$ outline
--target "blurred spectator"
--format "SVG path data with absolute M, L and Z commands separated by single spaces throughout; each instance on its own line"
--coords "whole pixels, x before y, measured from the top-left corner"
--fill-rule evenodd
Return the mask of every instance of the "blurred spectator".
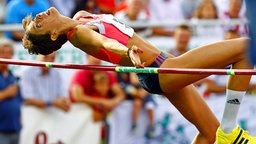
M 198 6 L 202 0 L 181 0 L 181 3 L 184 16 L 186 19 L 189 19 L 193 17 L 193 12 L 194 14 L 195 8 L 196 10 Z
M 185 53 L 190 50 L 189 46 L 190 40 L 191 42 L 192 33 L 191 29 L 188 25 L 182 24 L 175 28 L 174 35 L 173 37 L 175 41 L 175 47 L 172 48 L 167 51 L 169 53 L 177 57 Z M 199 89 L 197 90 L 202 91 L 198 88 L 203 84 L 204 84 L 207 79 L 206 78 L 201 80 L 200 80 L 194 83 L 194 85 Z
M 174 36 L 173 37 L 175 41 L 175 47 L 170 49 L 168 52 L 169 53 L 175 56 L 178 56 L 188 51 L 189 49 L 189 44 L 192 34 L 192 32 L 189 26 L 187 25 L 180 25 L 176 27 L 174 32 Z
M 116 6 L 114 12 L 114 13 L 118 13 L 116 12 L 123 10 L 127 8 L 127 0 L 120 0 L 120 1 Z M 144 2 L 145 2 L 145 1 L 144 0 Z
M 245 19 L 246 17 L 245 7 L 244 4 L 243 0 L 229 0 L 227 4 L 227 8 L 221 11 L 220 14 L 220 18 L 223 19 Z M 240 35 L 243 36 L 248 36 L 249 33 L 248 26 L 247 24 L 243 24 L 239 25 L 229 25 L 225 26 L 225 31 L 232 29 L 239 31 Z
M 193 20 L 195 21 L 198 20 L 206 20 L 209 22 L 211 21 L 209 20 L 218 20 L 218 11 L 217 7 L 213 1 L 211 0 L 203 0 L 199 5 L 197 9 L 194 12 Z M 210 25 L 201 25 L 196 27 L 195 32 L 196 33 L 195 35 L 199 37 L 217 37 L 215 38 L 223 39 L 224 31 L 222 27 L 218 25 L 211 25 L 213 24 L 207 23 Z
M 194 17 L 198 19 L 214 19 L 218 18 L 218 11 L 217 7 L 213 1 L 211 0 L 201 0 L 203 1 L 199 4 L 198 8 L 194 11 Z
M 4 20 L 6 13 L 6 1 L 5 0 L 1 0 L 0 3 L 0 23 L 3 23 L 4 21 Z
M 117 4 L 116 5 L 116 0 L 95 0 L 98 8 L 99 8 L 100 12 L 100 13 L 105 14 L 114 14 L 114 11 Z
M 97 7 L 95 0 L 75 0 L 75 5 L 73 10 L 71 14 L 73 17 L 78 11 L 83 10 L 84 10 L 90 13 L 95 14 L 99 14 L 99 9 Z
M 71 17 L 71 14 L 74 9 L 75 4 L 75 0 L 48 0 L 51 6 L 55 7 L 60 13 L 66 16 Z
M 106 71 L 102 71 L 102 73 L 106 75 L 108 79 L 108 86 L 106 87 L 109 87 L 111 94 L 111 98 L 105 99 L 107 98 L 101 97 L 97 97 L 93 96 L 98 92 L 95 91 L 94 84 L 94 76 L 99 73 L 98 71 L 90 70 L 77 70 L 73 75 L 71 79 L 69 90 L 72 101 L 80 103 L 84 103 L 89 105 L 93 107 L 100 106 L 101 106 L 105 113 L 109 112 L 115 108 L 122 102 L 125 97 L 125 96 L 114 74 L 110 72 Z M 87 55 L 87 61 L 89 65 L 99 65 L 101 64 L 101 60 L 94 58 L 93 56 Z M 108 89 L 109 88 L 104 88 L 104 89 Z
M 148 6 L 150 14 L 150 21 L 154 23 L 173 22 L 182 22 L 184 19 L 184 17 L 181 5 L 181 1 L 179 0 L 150 0 L 149 2 L 149 6 Z M 166 27 L 153 27 L 152 31 L 153 35 L 168 36 L 173 36 L 173 33 L 175 26 L 170 26 Z
M 19 144 L 19 140 L 21 127 L 21 113 L 20 108 L 22 103 L 17 81 L 17 79 L 8 68 L 8 64 L 0 64 L 0 143 L 3 144 Z M 11 59 L 14 53 L 13 47 L 13 43 L 11 40 L 2 38 L 0 40 L 0 58 L 2 58 Z
M 115 8 L 114 14 L 115 13 L 122 10 L 126 9 L 128 4 L 126 4 L 130 1 L 128 0 L 119 0 L 119 2 L 116 2 L 117 4 Z M 149 0 L 143 0 L 144 5 L 147 6 L 149 4 Z
M 8 24 L 20 24 L 22 23 L 22 19 L 26 17 L 27 15 L 32 14 L 33 17 L 37 16 L 35 15 L 37 14 L 44 11 L 48 9 L 50 5 L 49 4 L 47 0 L 12 0 L 7 4 L 6 11 L 5 23 Z M 13 31 L 9 32 L 6 32 L 4 36 L 13 40 L 18 41 L 22 40 L 24 33 L 23 35 L 23 31 Z
M 246 11 L 245 2 L 244 4 L 243 0 L 214 0 L 218 8 L 219 16 L 221 18 L 234 18 L 243 17 L 243 19 L 246 15 Z
M 125 9 L 121 10 L 116 13 L 115 12 L 115 17 L 117 18 L 121 21 L 125 23 L 131 22 L 134 21 L 139 21 L 143 23 L 148 22 L 149 20 L 149 13 L 147 9 L 146 4 L 144 0 L 126 0 L 127 6 Z M 143 37 L 145 37 L 151 35 L 151 31 L 149 28 L 143 27 L 145 28 L 135 28 L 136 33 Z
M 103 125 L 101 133 L 101 137 L 103 141 L 108 141 L 108 126 L 106 122 L 106 118 L 107 114 L 113 110 L 124 100 L 125 96 L 115 76 L 112 72 L 107 71 L 85 70 L 78 70 L 72 76 L 69 88 L 70 96 L 73 102 L 82 103 L 86 104 L 92 107 L 93 110 L 92 117 L 95 122 L 102 122 Z M 100 65 L 102 61 L 90 55 L 87 55 L 87 63 L 90 65 Z
M 23 98 L 26 105 L 31 105 L 40 108 L 46 108 L 50 106 L 51 106 L 55 107 L 66 112 L 70 110 L 70 103 L 71 105 L 69 98 L 65 95 L 67 95 L 66 91 L 64 90 L 61 76 L 58 70 L 53 68 L 39 67 L 30 67 L 25 70 L 24 71 L 21 78 L 21 89 Z M 54 62 L 56 56 L 56 52 L 51 53 L 53 54 L 45 55 L 38 55 L 38 61 L 47 62 Z
M 139 115 L 140 111 L 144 106 L 146 110 L 148 115 L 149 120 L 149 124 L 145 135 L 147 138 L 153 138 L 154 136 L 154 127 L 155 123 L 154 118 L 154 108 L 156 107 L 156 103 L 153 98 L 153 95 L 144 90 L 140 85 L 137 77 L 135 73 L 117 73 L 119 83 L 124 90 L 126 95 L 126 99 L 129 100 L 133 100 L 133 105 L 132 122 L 131 131 L 135 133 L 138 128 L 137 122 Z
M 224 38 L 225 40 L 237 38 L 241 37 L 240 33 L 236 30 L 232 29 L 231 29 L 227 31 Z
M 109 84 L 109 79 L 107 75 L 104 72 L 100 71 L 95 71 L 95 73 L 93 75 L 93 89 L 95 93 L 93 94 L 93 98 L 98 99 L 110 99 L 112 94 L 111 93 L 111 88 Z M 103 122 L 103 124 L 101 130 L 101 139 L 105 142 L 103 143 L 108 143 L 108 134 L 109 132 L 107 120 L 107 115 L 108 115 L 110 111 L 107 109 L 106 110 L 102 104 L 97 104 L 93 106 L 93 119 L 95 122 L 99 121 Z
M 104 72 L 100 71 L 96 71 L 93 76 L 93 89 L 95 92 L 95 94 L 93 94 L 93 98 L 100 99 L 107 99 L 111 98 L 111 94 L 109 82 L 109 78 L 108 77 Z M 105 111 L 104 107 L 100 104 L 93 106 L 94 111 L 93 116 L 94 121 L 103 121 L 105 118 L 108 111 Z

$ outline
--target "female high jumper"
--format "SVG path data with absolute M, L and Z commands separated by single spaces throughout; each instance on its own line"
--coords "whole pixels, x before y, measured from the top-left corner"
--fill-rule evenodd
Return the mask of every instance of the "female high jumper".
M 253 65 L 249 63 L 246 55 L 248 38 L 240 38 L 232 40 L 227 40 L 211 44 L 196 48 L 180 56 L 176 57 L 158 49 L 154 46 L 137 35 L 132 28 L 120 22 L 114 16 L 103 14 L 97 15 L 82 11 L 77 12 L 73 19 L 60 14 L 55 8 L 52 7 L 46 11 L 39 14 L 33 19 L 29 16 L 23 20 L 23 26 L 25 33 L 23 40 L 24 47 L 32 54 L 42 54 L 46 55 L 61 48 L 61 47 L 68 39 L 73 46 L 97 58 L 116 64 L 124 66 L 135 66 L 139 68 L 147 67 L 174 68 L 194 68 L 207 69 L 224 68 L 230 64 L 235 69 L 253 69 Z M 237 125 L 237 114 L 243 97 L 250 81 L 251 75 L 231 75 L 227 84 L 227 97 L 223 117 L 220 124 L 203 99 L 199 94 L 193 85 L 193 83 L 208 76 L 199 74 L 172 74 L 162 73 L 156 74 L 138 73 L 137 75 L 141 84 L 148 92 L 163 95 L 174 105 L 185 118 L 195 125 L 199 132 L 194 138 L 193 143 L 200 144 L 207 144 L 216 142 L 219 144 L 239 143 L 256 144 L 256 138 L 251 136 Z

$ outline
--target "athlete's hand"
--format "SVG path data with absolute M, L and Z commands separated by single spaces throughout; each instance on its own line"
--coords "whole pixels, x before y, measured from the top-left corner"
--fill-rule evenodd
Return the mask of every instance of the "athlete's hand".
M 145 66 L 145 62 L 143 63 L 141 63 L 139 55 L 139 53 L 143 53 L 143 50 L 134 45 L 134 47 L 133 45 L 130 49 L 129 47 L 127 54 L 128 52 L 128 56 L 136 68 L 144 68 Z

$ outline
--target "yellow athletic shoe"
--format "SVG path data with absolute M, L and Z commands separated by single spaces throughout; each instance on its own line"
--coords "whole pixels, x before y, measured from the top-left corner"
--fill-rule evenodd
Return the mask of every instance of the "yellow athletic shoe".
M 256 137 L 250 136 L 248 132 L 249 131 L 246 131 L 242 129 L 238 126 L 231 132 L 232 133 L 227 134 L 220 128 L 219 127 L 216 133 L 216 143 L 219 144 L 256 144 Z

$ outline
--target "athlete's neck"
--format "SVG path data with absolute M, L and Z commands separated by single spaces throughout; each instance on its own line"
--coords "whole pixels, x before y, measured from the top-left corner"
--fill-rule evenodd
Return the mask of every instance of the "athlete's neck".
M 79 22 L 68 17 L 63 16 L 60 20 L 59 18 L 59 22 L 60 26 L 58 29 L 58 32 L 61 34 L 66 34 L 70 31 L 75 27 L 80 24 L 79 23 Z

